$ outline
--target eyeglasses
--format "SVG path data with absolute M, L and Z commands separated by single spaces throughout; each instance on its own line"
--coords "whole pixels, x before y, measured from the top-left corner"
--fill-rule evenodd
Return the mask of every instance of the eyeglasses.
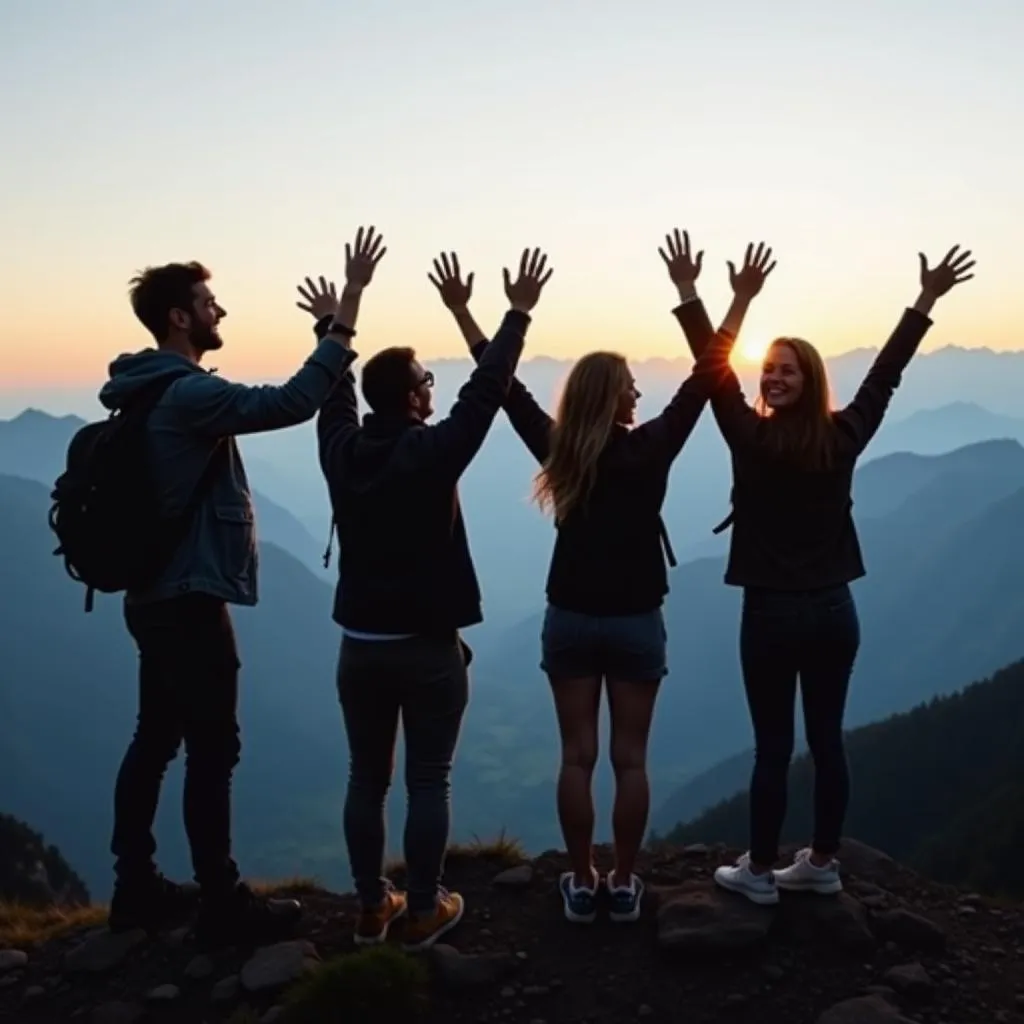
M 427 369 L 423 375 L 415 384 L 416 388 L 423 386 L 430 388 L 434 387 L 435 379 L 433 373 Z

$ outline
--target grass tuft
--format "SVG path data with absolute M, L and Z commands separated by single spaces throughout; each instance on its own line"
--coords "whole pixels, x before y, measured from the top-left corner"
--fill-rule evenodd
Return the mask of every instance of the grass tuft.
M 247 1005 L 241 1005 L 235 1009 L 227 1019 L 225 1024 L 259 1024 L 260 1016 L 253 1008 Z
M 256 880 L 249 883 L 254 891 L 263 895 L 274 896 L 296 896 L 307 895 L 323 890 L 322 882 L 313 877 L 296 876 L 291 878 L 282 879 L 274 881 L 264 880 Z
M 0 948 L 14 948 L 23 949 L 41 944 L 79 930 L 105 924 L 108 912 L 107 907 L 101 905 L 69 906 L 30 907 L 14 902 L 1 901 L 0 906 Z
M 428 1001 L 429 973 L 423 962 L 390 945 L 381 945 L 334 957 L 327 961 L 315 972 L 298 982 L 287 994 L 282 1024 L 350 1024 L 355 1021 L 412 1021 L 427 1009 Z
M 455 844 L 449 848 L 448 855 L 455 857 L 472 857 L 495 861 L 505 866 L 515 866 L 529 859 L 519 840 L 508 836 L 503 828 L 496 837 L 487 840 L 474 836 L 470 842 L 465 844 Z

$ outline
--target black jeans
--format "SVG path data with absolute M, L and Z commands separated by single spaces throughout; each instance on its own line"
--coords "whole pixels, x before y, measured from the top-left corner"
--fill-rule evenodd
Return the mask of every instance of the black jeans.
M 771 865 L 777 860 L 780 835 L 786 814 L 788 770 L 793 751 L 796 686 L 799 677 L 807 741 L 815 768 L 813 849 L 826 856 L 837 852 L 849 797 L 849 778 L 843 740 L 843 719 L 848 689 L 860 639 L 859 622 L 853 597 L 847 585 L 815 591 L 794 592 L 745 590 L 740 635 L 740 652 L 745 689 L 755 735 L 756 756 L 750 789 L 750 853 L 754 864 Z
M 396 640 L 362 640 L 343 637 L 338 666 L 338 689 L 350 751 L 350 775 L 344 810 L 344 829 L 355 887 L 363 906 L 377 905 L 384 895 L 385 804 L 392 777 L 398 724 L 401 717 L 405 741 L 405 778 L 408 804 L 403 846 L 408 875 L 409 910 L 418 914 L 435 909 L 450 829 L 450 773 L 464 713 L 468 703 L 468 649 L 454 634 L 449 640 L 420 637 Z
M 225 602 L 208 595 L 191 594 L 153 604 L 125 607 L 125 621 L 139 649 L 139 709 L 136 731 L 118 773 L 115 794 L 115 821 L 112 845 L 118 882 L 125 885 L 144 884 L 155 875 L 153 826 L 164 774 L 183 742 L 185 747 L 184 816 L 196 880 L 206 893 L 222 893 L 236 884 L 240 875 L 231 854 L 230 805 L 231 777 L 240 755 L 237 707 L 239 661 L 232 622 Z

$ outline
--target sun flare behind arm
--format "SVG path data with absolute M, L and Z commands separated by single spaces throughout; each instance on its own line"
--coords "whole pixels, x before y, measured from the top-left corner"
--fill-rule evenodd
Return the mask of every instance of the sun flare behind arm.
M 769 339 L 755 335 L 748 334 L 739 341 L 735 349 L 737 360 L 745 364 L 761 364 L 770 344 Z

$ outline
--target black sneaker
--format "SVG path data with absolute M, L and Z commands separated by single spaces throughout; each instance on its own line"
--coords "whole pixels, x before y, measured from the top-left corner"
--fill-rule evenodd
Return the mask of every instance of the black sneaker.
M 277 899 L 257 895 L 243 882 L 223 896 L 202 899 L 195 932 L 196 945 L 205 949 L 218 949 L 233 946 L 253 947 L 272 943 L 292 937 L 302 915 L 302 905 L 295 899 Z
M 130 883 L 120 882 L 116 883 L 108 917 L 108 926 L 111 932 L 122 932 L 140 929 L 153 933 L 185 924 L 189 921 L 198 905 L 199 889 L 194 885 L 179 885 L 158 874 L 146 881 Z

